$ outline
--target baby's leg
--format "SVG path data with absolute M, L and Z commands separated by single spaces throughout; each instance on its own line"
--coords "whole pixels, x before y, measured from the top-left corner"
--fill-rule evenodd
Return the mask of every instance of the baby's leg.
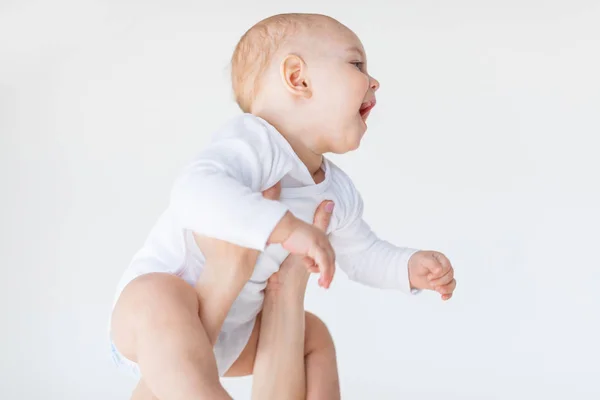
M 124 356 L 138 364 L 143 377 L 135 395 L 144 395 L 144 389 L 149 389 L 148 393 L 152 393 L 161 400 L 216 399 L 231 399 L 220 383 L 212 346 L 198 315 L 199 309 L 199 300 L 194 288 L 180 278 L 167 274 L 155 273 L 141 276 L 134 280 L 123 290 L 115 307 L 112 319 L 112 338 L 117 348 Z
M 263 373 L 254 371 L 255 391 L 254 398 L 263 400 L 265 391 L 273 393 L 273 398 L 284 399 L 300 398 L 304 392 L 303 388 L 298 389 L 298 384 L 306 384 L 306 399 L 329 399 L 334 400 L 340 398 L 340 391 L 335 350 L 331 336 L 325 324 L 315 315 L 305 311 L 305 331 L 302 358 L 298 364 L 298 359 L 291 359 L 287 356 L 290 348 L 284 338 L 280 337 L 272 346 L 270 355 L 263 355 L 263 358 L 278 359 L 283 362 L 283 370 L 288 371 L 297 367 L 304 367 L 305 371 L 299 369 L 296 376 L 267 370 Z M 230 377 L 252 375 L 258 346 L 259 332 L 261 326 L 262 312 L 257 319 L 255 327 L 248 344 L 238 359 L 224 376 Z M 159 400 L 150 390 L 142 378 L 136 388 L 130 400 Z M 270 328 L 265 326 L 266 333 L 278 324 L 271 324 Z M 266 310 L 268 314 L 274 310 Z M 262 351 L 267 351 L 264 345 Z M 291 368 L 284 365 L 291 364 Z

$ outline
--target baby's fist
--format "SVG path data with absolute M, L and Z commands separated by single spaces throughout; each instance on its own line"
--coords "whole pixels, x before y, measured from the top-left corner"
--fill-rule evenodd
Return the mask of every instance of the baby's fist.
M 451 298 L 456 286 L 456 281 L 454 278 L 454 270 L 450 262 L 444 254 L 434 251 L 419 251 L 413 254 L 408 263 L 409 277 L 411 288 L 422 289 L 427 289 L 436 291 L 442 295 L 442 300 L 447 300 Z

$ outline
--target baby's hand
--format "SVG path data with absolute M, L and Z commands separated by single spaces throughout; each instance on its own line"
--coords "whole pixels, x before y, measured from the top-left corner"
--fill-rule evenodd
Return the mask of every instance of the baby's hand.
M 297 218 L 288 212 L 277 226 L 270 238 L 269 243 L 281 243 L 283 247 L 292 254 L 300 255 L 310 258 L 307 264 L 309 267 L 314 263 L 320 272 L 319 285 L 325 288 L 329 288 L 334 275 L 335 265 L 335 254 L 328 238 L 324 231 Z M 309 268 L 312 272 L 313 268 Z
M 444 254 L 434 251 L 419 251 L 411 257 L 408 264 L 410 284 L 412 288 L 434 290 L 442 295 L 442 300 L 447 300 L 451 298 L 456 287 L 456 281 L 454 278 L 454 270 L 450 262 Z

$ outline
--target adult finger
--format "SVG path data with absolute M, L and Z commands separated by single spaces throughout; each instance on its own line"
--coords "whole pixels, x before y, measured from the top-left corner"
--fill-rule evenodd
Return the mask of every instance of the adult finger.
M 314 216 L 313 225 L 325 232 L 326 232 L 329 225 L 334 207 L 334 202 L 329 200 L 324 200 L 317 208 Z

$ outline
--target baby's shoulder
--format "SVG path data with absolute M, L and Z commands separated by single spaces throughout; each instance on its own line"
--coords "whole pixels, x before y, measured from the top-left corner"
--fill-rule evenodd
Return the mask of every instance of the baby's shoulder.
M 267 127 L 262 124 L 258 118 L 250 114 L 242 114 L 231 117 L 223 123 L 213 132 L 212 137 L 213 140 L 218 140 L 230 138 L 236 138 L 253 140 L 258 137 L 268 137 Z
M 344 198 L 352 198 L 358 196 L 360 197 L 360 194 L 356 186 L 351 178 L 347 173 L 334 163 L 330 160 L 326 159 L 328 171 L 330 175 L 332 190 L 337 194 Z
M 193 169 L 200 165 L 212 171 L 215 167 L 230 176 L 246 176 L 246 182 L 251 182 L 253 190 L 264 190 L 278 182 L 293 167 L 294 159 L 286 145 L 291 148 L 275 128 L 266 121 L 254 115 L 245 113 L 230 118 L 213 132 L 210 141 L 196 156 L 189 165 Z
M 264 149 L 275 150 L 282 147 L 280 135 L 268 122 L 251 114 L 246 113 L 232 117 L 214 131 L 211 138 L 211 143 L 218 143 L 224 141 L 234 141 L 246 143 L 257 149 Z

